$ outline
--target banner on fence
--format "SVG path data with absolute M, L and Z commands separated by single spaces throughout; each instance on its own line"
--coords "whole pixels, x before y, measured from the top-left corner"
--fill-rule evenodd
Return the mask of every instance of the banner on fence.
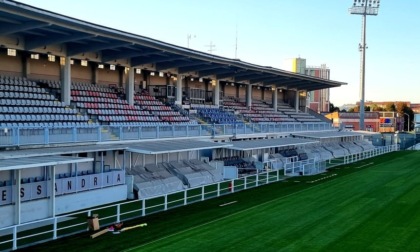
M 125 171 L 120 170 L 118 171 L 113 171 L 105 173 L 85 175 L 81 176 L 57 179 L 55 181 L 55 196 L 79 192 L 111 186 L 123 184 L 125 183 Z M 47 197 L 51 195 L 50 185 L 49 181 L 41 181 L 35 182 L 21 184 L 19 191 L 19 197 L 22 202 Z M 0 205 L 13 204 L 16 192 L 13 192 L 13 186 L 6 186 L 0 187 Z

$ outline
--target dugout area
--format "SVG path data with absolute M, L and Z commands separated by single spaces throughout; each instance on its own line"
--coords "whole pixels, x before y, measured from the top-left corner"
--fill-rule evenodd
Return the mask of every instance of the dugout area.
M 418 190 L 418 169 L 414 168 L 420 157 L 418 152 L 410 151 L 397 152 L 331 169 L 324 175 L 288 179 L 284 182 L 275 183 L 202 202 L 145 217 L 129 224 L 147 222 L 149 227 L 133 232 L 127 232 L 124 237 L 109 235 L 97 238 L 93 243 L 86 234 L 32 247 L 36 249 L 50 251 L 82 247 L 87 251 L 109 248 L 110 251 L 153 251 L 157 249 L 172 250 L 181 250 L 240 249 L 246 251 L 271 248 L 276 249 L 305 250 L 310 248 L 314 250 L 331 250 L 341 251 L 349 249 L 371 250 L 389 248 L 395 250 L 416 251 L 420 248 L 416 238 L 419 234 L 420 222 L 414 216 L 420 204 L 416 198 Z M 221 207 L 221 204 L 236 201 L 236 203 Z M 323 239 L 312 239 L 322 234 Z M 271 239 L 267 239 L 267 233 L 272 233 Z M 341 214 L 330 214 L 337 211 Z

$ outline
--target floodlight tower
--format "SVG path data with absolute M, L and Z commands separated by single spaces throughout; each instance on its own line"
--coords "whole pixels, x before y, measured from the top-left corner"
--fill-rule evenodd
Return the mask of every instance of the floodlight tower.
M 359 129 L 364 131 L 365 127 L 364 120 L 365 114 L 364 110 L 365 92 L 365 52 L 367 48 L 366 43 L 366 16 L 368 15 L 377 16 L 380 4 L 380 0 L 354 0 L 354 4 L 349 10 L 351 14 L 362 15 L 362 37 L 361 44 L 359 44 L 359 50 L 361 53 L 360 79 L 360 107 L 359 111 L 360 115 L 360 120 Z

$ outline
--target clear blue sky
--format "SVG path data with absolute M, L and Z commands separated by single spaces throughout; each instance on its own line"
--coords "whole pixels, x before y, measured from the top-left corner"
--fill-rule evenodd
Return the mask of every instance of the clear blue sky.
M 361 39 L 361 17 L 349 14 L 348 9 L 353 4 L 353 0 L 214 0 L 210 1 L 196 0 L 123 0 L 119 1 L 103 0 L 21 0 L 20 2 L 98 24 L 145 36 L 186 47 L 188 34 L 192 35 L 190 42 L 190 48 L 206 52 L 211 41 L 215 46 L 214 54 L 231 58 L 235 58 L 235 47 L 236 29 L 238 36 L 237 57 L 244 61 L 267 66 L 282 68 L 285 59 L 297 57 L 307 58 L 307 65 L 316 66 L 325 63 L 331 70 L 331 79 L 348 83 L 347 86 L 331 89 L 331 101 L 336 105 L 358 102 L 359 98 L 359 83 L 360 57 L 358 46 Z M 367 30 L 366 100 L 381 101 L 403 100 L 420 103 L 420 80 L 419 76 L 420 40 L 420 0 L 382 0 L 378 16 L 368 17 Z

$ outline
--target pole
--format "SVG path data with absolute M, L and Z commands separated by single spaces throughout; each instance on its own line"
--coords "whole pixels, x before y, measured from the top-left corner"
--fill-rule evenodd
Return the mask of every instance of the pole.
M 351 14 L 362 15 L 362 37 L 361 44 L 359 44 L 359 50 L 361 53 L 360 79 L 360 105 L 359 109 L 360 117 L 359 126 L 359 130 L 365 130 L 365 110 L 364 112 L 365 106 L 365 71 L 366 49 L 367 49 L 366 42 L 366 15 L 377 15 L 380 3 L 380 1 L 362 0 L 363 1 L 358 0 L 354 0 L 353 6 L 349 9 Z
M 410 115 L 406 113 L 403 114 L 406 115 L 407 115 L 408 119 L 408 123 L 407 130 L 409 133 L 410 129 Z
M 366 8 L 365 6 L 365 11 L 363 15 L 362 16 L 362 25 L 363 27 L 362 36 L 361 55 L 361 63 L 360 84 L 360 110 L 359 108 L 360 117 L 359 130 L 365 130 L 364 118 L 365 116 L 365 108 L 364 104 L 365 98 L 365 60 L 366 54 L 365 49 L 366 51 Z

